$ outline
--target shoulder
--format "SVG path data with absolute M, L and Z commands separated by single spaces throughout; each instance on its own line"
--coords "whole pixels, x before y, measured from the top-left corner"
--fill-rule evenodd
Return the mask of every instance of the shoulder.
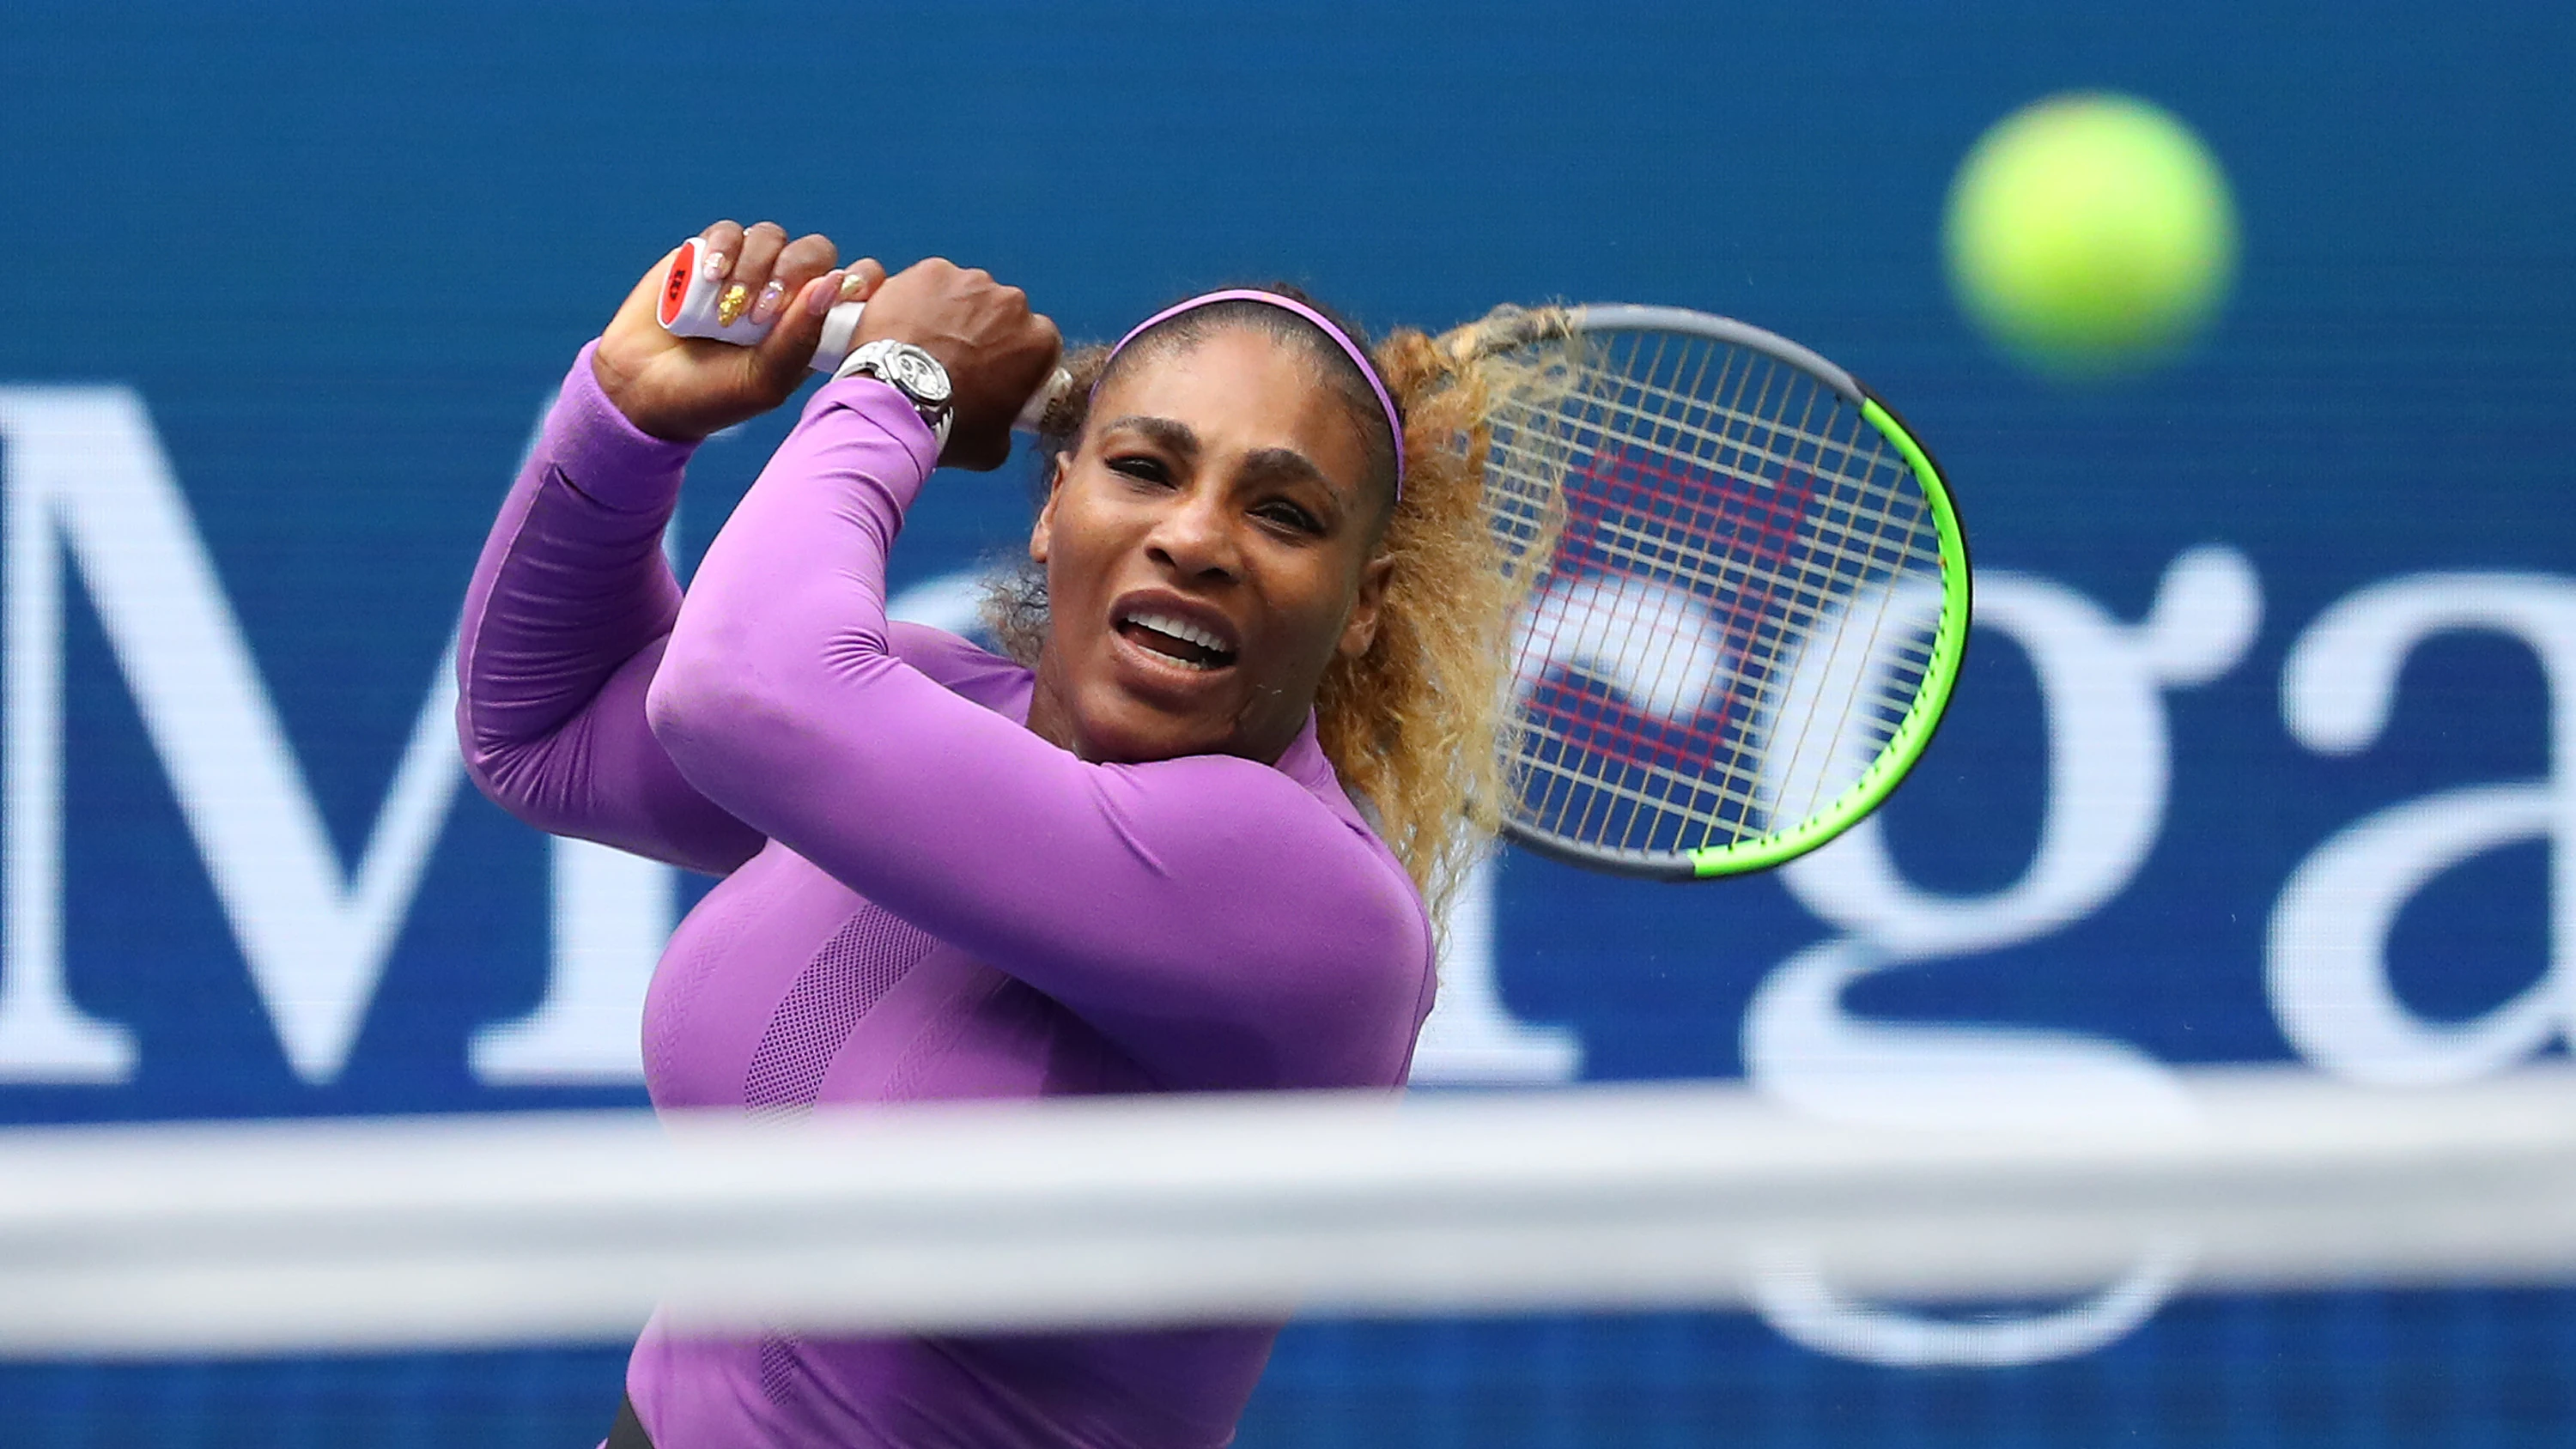
M 987 650 L 955 634 L 926 625 L 897 621 L 888 624 L 887 637 L 896 656 L 904 663 L 952 692 L 998 712 L 1017 717 L 1024 714 L 1031 685 L 1031 673 L 1016 662 Z
M 1149 866 L 1172 882 L 1189 881 L 1221 903 L 1234 980 L 1291 1086 L 1379 1086 L 1399 1084 L 1433 991 L 1436 947 L 1428 906 L 1399 862 L 1333 784 L 1327 792 L 1269 765 L 1223 756 L 1197 756 L 1111 770 L 1127 782 L 1111 813 L 1131 813 L 1132 847 L 1150 852 Z
M 1186 830 L 1181 838 L 1199 847 L 1233 847 L 1245 863 L 1280 854 L 1332 863 L 1359 878 L 1374 878 L 1383 848 L 1337 788 L 1325 791 L 1272 765 L 1227 755 L 1205 754 L 1134 764 L 1094 766 L 1105 788 L 1138 804 L 1152 803 L 1156 818 Z

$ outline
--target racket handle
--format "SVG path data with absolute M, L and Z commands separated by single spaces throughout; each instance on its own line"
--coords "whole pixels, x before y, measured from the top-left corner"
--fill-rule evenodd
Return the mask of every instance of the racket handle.
M 705 249 L 703 239 L 692 237 L 675 253 L 661 289 L 657 317 L 666 330 L 677 336 L 707 339 L 748 348 L 768 336 L 776 319 L 754 323 L 747 308 L 729 323 L 720 320 L 724 281 L 703 275 L 701 264 Z M 835 370 L 852 350 L 865 303 L 840 302 L 826 315 L 821 339 L 809 364 L 811 370 L 828 374 Z M 1070 391 L 1071 377 L 1060 367 L 1024 406 L 1013 424 L 1018 431 L 1034 432 L 1048 408 Z

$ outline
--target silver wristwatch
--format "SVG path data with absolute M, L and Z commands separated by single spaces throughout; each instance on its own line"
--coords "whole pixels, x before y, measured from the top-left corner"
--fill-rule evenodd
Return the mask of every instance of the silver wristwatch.
M 953 418 L 951 381 L 943 365 L 929 352 L 910 343 L 880 338 L 855 348 L 834 372 L 835 379 L 866 375 L 891 384 L 909 399 L 942 448 L 946 444 Z

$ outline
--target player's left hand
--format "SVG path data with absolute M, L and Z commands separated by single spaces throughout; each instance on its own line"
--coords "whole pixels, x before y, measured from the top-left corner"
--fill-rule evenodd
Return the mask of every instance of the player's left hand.
M 858 342 L 890 338 L 920 346 L 937 358 L 948 372 L 952 387 L 953 425 L 940 462 L 972 471 L 998 467 L 1010 454 L 1012 424 L 1022 406 L 1053 373 L 1062 350 L 1060 333 L 1051 319 L 1031 311 L 1024 291 L 1000 283 L 982 269 L 961 268 L 943 258 L 931 258 L 910 266 L 877 289 L 859 323 Z

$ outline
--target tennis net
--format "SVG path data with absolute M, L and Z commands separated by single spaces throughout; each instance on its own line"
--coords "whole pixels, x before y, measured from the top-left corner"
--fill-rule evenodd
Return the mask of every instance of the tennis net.
M 1252 1320 L 1291 1316 L 1395 1317 L 1586 1309 L 1759 1306 L 1807 1284 L 1925 1304 L 2090 1291 L 2151 1261 L 2171 1291 L 2576 1282 L 2576 1072 L 2554 1069 L 2439 1090 L 2359 1090 L 2293 1071 L 2240 1069 L 2192 1075 L 2187 1120 L 2089 1131 L 1901 1133 L 1819 1123 L 1729 1084 L 1636 1084 L 1524 1093 L 1215 1096 L 920 1105 L 782 1123 L 611 1113 L 0 1130 L 0 1354 L 26 1358 L 249 1354 L 609 1341 L 633 1332 L 657 1303 L 692 1328 L 823 1332 L 958 1331 Z

